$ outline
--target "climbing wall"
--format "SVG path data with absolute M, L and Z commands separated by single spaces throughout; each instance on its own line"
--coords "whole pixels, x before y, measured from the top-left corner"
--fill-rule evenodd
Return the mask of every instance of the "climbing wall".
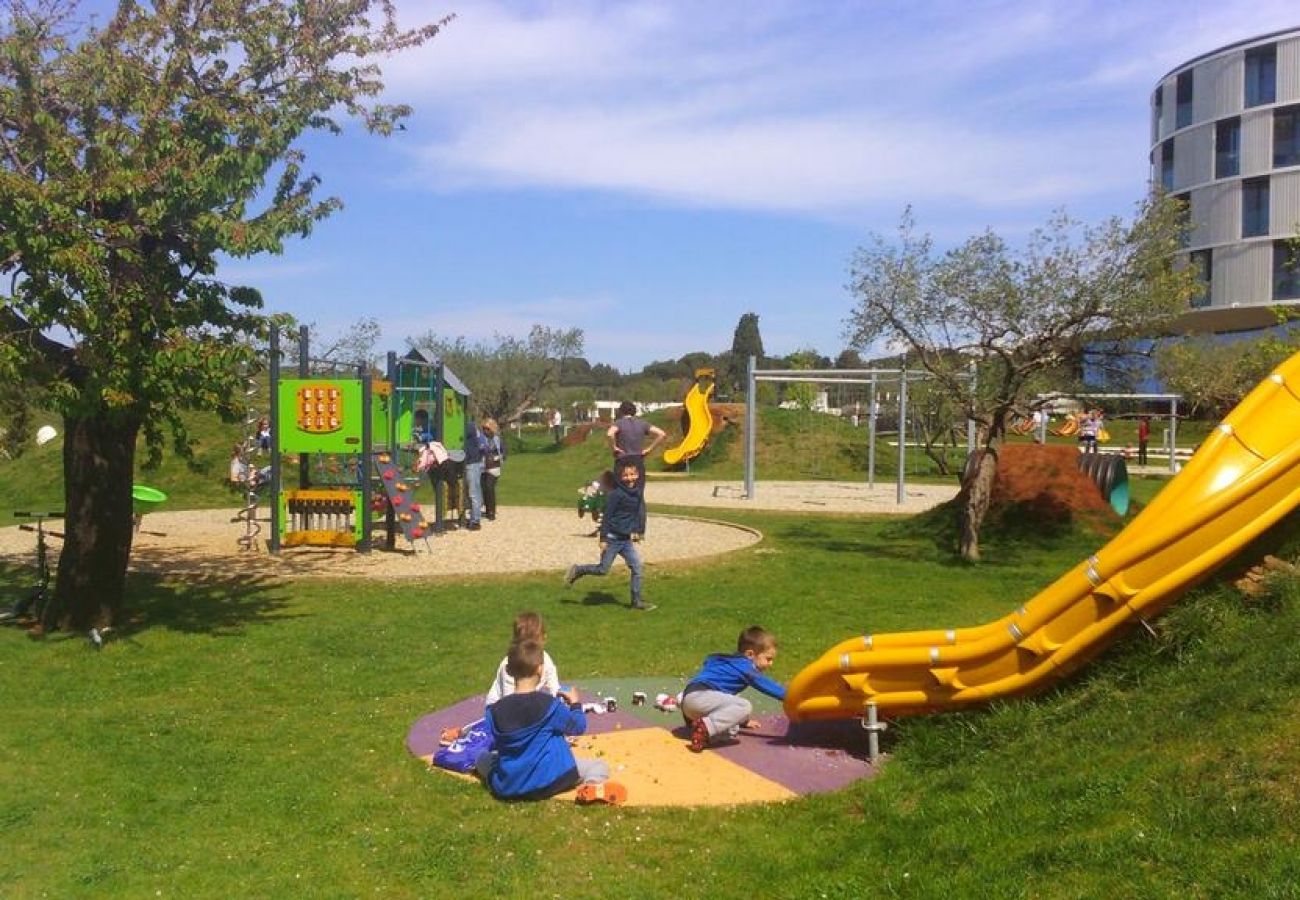
M 398 526 L 409 543 L 414 544 L 415 540 L 425 538 L 428 528 L 419 504 L 414 499 L 414 491 L 418 484 L 418 476 L 409 476 L 402 472 L 389 453 L 377 453 L 374 459 L 374 466 L 388 503 L 393 508 Z

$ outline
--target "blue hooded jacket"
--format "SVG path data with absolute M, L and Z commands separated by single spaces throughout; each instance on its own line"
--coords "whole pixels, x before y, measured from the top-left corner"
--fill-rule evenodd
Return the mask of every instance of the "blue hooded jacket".
M 511 800 L 540 799 L 577 786 L 579 778 L 575 761 L 565 736 L 584 734 L 587 724 L 585 714 L 578 708 L 570 708 L 565 701 L 540 691 L 509 695 L 487 707 L 485 716 L 494 737 L 498 758 L 489 775 L 488 784 L 495 796 Z M 512 730 L 502 732 L 498 718 L 514 726 Z

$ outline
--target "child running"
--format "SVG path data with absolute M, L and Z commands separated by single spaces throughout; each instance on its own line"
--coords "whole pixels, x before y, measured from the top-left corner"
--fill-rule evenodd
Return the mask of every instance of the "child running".
M 751 701 L 736 695 L 749 686 L 780 701 L 785 699 L 785 687 L 762 674 L 772 666 L 778 648 L 774 635 L 754 624 L 740 633 L 735 654 L 711 654 L 706 658 L 700 671 L 688 682 L 681 699 L 681 712 L 691 726 L 689 749 L 693 752 L 702 752 L 716 736 L 723 735 L 734 739 L 740 728 L 748 724 L 752 713 Z
M 544 648 L 546 640 L 545 622 L 538 612 L 526 611 L 515 615 L 511 645 L 527 641 L 534 641 Z M 508 671 L 508 656 L 501 661 L 495 677 L 486 696 L 485 705 L 490 705 L 516 691 L 515 681 Z M 559 696 L 561 692 L 557 669 L 551 657 L 543 650 L 543 669 L 539 689 L 553 696 Z
M 623 803 L 627 791 L 620 783 L 608 781 L 609 767 L 603 760 L 575 759 L 565 737 L 584 734 L 587 722 L 574 689 L 554 697 L 539 690 L 544 664 L 544 651 L 538 641 L 526 640 L 512 645 L 507 658 L 507 670 L 514 681 L 516 691 L 487 707 L 485 717 L 493 737 L 495 750 L 480 755 L 475 767 L 496 797 L 508 800 L 543 799 L 578 786 L 577 800 L 581 803 Z
M 641 558 L 635 544 L 634 536 L 643 532 L 645 525 L 644 497 L 640 489 L 641 473 L 636 461 L 627 460 L 616 467 L 617 484 L 607 497 L 604 511 L 599 523 L 599 535 L 601 558 L 599 564 L 571 565 L 565 576 L 565 584 L 571 586 L 577 579 L 586 575 L 607 575 L 616 556 L 622 556 L 631 571 L 631 603 L 633 610 L 650 611 L 657 607 L 653 604 L 645 603 L 642 594 L 643 567 Z

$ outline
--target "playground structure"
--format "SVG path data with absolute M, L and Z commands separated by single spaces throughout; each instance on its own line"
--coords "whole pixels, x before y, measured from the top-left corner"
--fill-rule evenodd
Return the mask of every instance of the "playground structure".
M 747 373 L 744 472 L 744 495 L 748 500 L 756 497 L 757 386 L 759 382 L 822 385 L 867 385 L 866 423 L 867 429 L 867 463 L 865 478 L 868 485 L 874 488 L 875 479 L 877 424 L 881 411 L 880 392 L 889 386 L 897 391 L 897 451 L 896 504 L 905 504 L 906 478 L 908 402 L 908 385 L 930 379 L 927 373 L 908 370 L 904 364 L 898 368 L 798 370 L 761 370 L 756 367 L 756 357 L 749 356 Z M 968 421 L 966 432 L 967 456 L 975 449 L 975 423 Z M 974 379 L 973 367 L 967 378 Z
M 1299 353 L 1281 365 L 1225 418 L 1182 470 L 1121 533 L 1018 609 L 995 621 L 977 627 L 860 636 L 839 643 L 803 669 L 790 683 L 784 709 L 792 721 L 864 717 L 869 729 L 876 728 L 876 714 L 903 715 L 955 709 L 1037 691 L 1084 666 L 1130 626 L 1147 623 L 1189 588 L 1300 505 L 1300 379 Z
M 1161 404 L 1166 405 L 1167 411 L 1163 416 L 1151 415 L 1151 419 L 1167 418 L 1167 425 L 1163 434 L 1161 448 L 1153 451 L 1152 455 L 1167 455 L 1169 472 L 1176 472 L 1178 467 L 1176 442 L 1177 434 L 1178 408 L 1183 395 L 1171 393 L 1086 393 L 1074 394 L 1053 393 L 1041 394 L 1037 398 L 1040 406 L 1062 398 L 1076 398 L 1082 400 L 1103 400 Z M 1081 414 L 1067 415 L 1060 427 L 1049 430 L 1053 436 L 1069 436 L 1077 434 Z M 1046 416 L 1040 425 L 1039 440 L 1044 440 L 1048 432 Z M 1110 440 L 1110 434 L 1103 428 L 1098 435 L 1098 441 L 1104 443 Z M 1022 430 L 1020 434 L 1030 433 Z
M 267 485 L 272 525 L 266 542 L 271 553 L 295 546 L 351 547 L 366 553 L 373 546 L 377 512 L 382 514 L 383 547 L 394 550 L 398 532 L 413 550 L 416 540 L 427 539 L 429 526 L 413 495 L 420 476 L 414 472 L 416 418 L 421 416 L 432 436 L 454 457 L 462 448 L 468 391 L 447 367 L 413 350 L 401 359 L 389 352 L 386 377 L 377 380 L 368 364 L 349 366 L 311 359 L 307 328 L 298 330 L 298 371 L 291 378 L 282 374 L 279 330 L 272 331 L 270 359 L 271 453 Z M 258 493 L 250 487 L 249 502 L 238 519 L 254 517 Z M 435 527 L 441 525 L 443 506 L 440 492 L 436 497 Z M 287 457 L 296 457 L 295 477 L 285 478 Z M 240 545 L 253 542 L 245 535 Z
M 687 423 L 683 440 L 675 446 L 664 450 L 661 458 L 666 465 L 675 466 L 686 463 L 700 454 L 707 445 L 712 432 L 713 419 L 709 404 L 716 387 L 716 371 L 712 368 L 700 368 L 695 371 L 695 381 L 685 397 L 683 404 Z

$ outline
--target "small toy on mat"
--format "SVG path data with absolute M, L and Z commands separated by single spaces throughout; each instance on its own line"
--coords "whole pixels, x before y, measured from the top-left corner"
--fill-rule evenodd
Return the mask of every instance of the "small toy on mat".
M 575 800 L 580 805 L 602 804 L 609 805 L 623 805 L 627 799 L 627 788 L 617 781 L 607 781 L 602 783 L 584 783 L 578 788 Z
M 658 693 L 655 702 L 655 707 L 665 712 L 672 712 L 678 710 L 678 700 L 676 696 L 663 693 Z

